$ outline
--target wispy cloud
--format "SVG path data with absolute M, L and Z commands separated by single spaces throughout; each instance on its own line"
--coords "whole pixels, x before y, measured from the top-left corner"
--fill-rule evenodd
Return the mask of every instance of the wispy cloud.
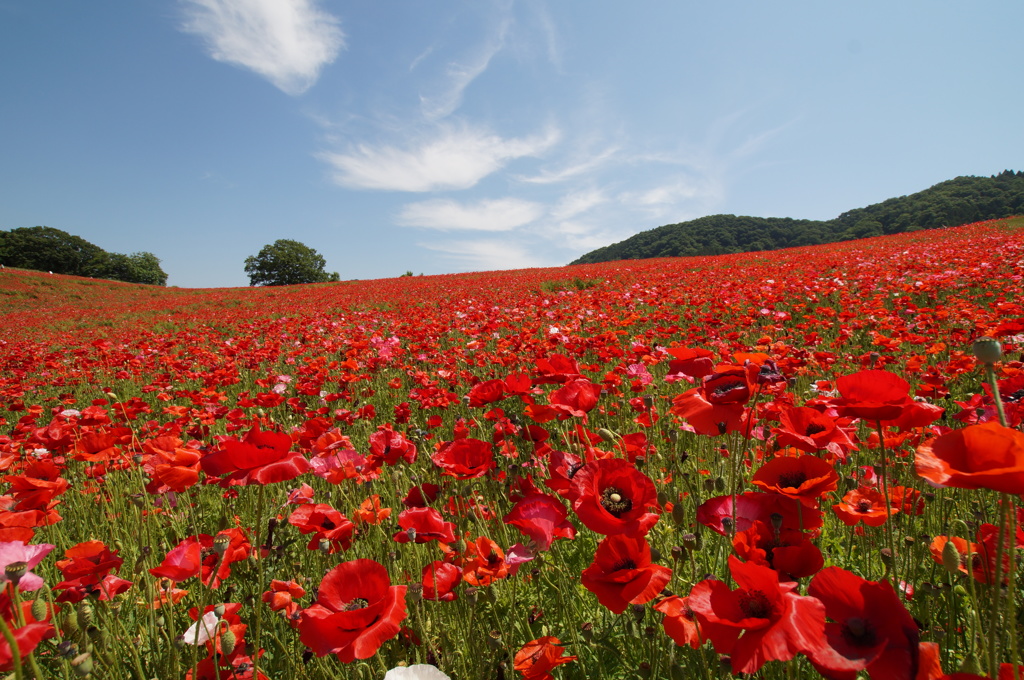
M 261 75 L 287 94 L 296 95 L 303 93 L 316 82 L 322 68 L 333 61 L 344 46 L 344 36 L 335 17 L 319 8 L 314 0 L 182 0 L 186 17 L 182 29 L 203 38 L 213 59 L 243 67 Z
M 518 181 L 531 184 L 552 184 L 564 182 L 593 172 L 610 161 L 619 150 L 614 147 L 609 147 L 581 161 L 572 162 L 557 169 L 545 170 L 533 176 L 521 176 L 515 177 Z
M 441 84 L 432 94 L 420 95 L 421 112 L 429 120 L 439 120 L 451 115 L 462 103 L 464 91 L 474 80 L 485 72 L 493 57 L 503 48 L 510 21 L 505 20 L 499 26 L 493 35 L 476 47 L 472 54 L 463 59 L 450 61 L 445 67 Z M 424 54 L 413 63 L 418 64 Z
M 486 271 L 551 266 L 558 263 L 547 259 L 535 249 L 530 249 L 518 243 L 508 240 L 488 240 L 460 241 L 455 242 L 419 243 L 421 247 L 441 253 L 444 258 L 457 263 L 458 268 L 464 271 Z
M 466 230 L 496 232 L 509 231 L 537 220 L 544 214 L 544 208 L 540 204 L 515 198 L 504 198 L 492 200 L 484 200 L 474 203 L 460 203 L 453 200 L 433 200 L 409 204 L 402 209 L 397 219 L 399 224 L 441 230 Z
M 388 145 L 376 146 L 361 144 L 346 152 L 326 152 L 319 155 L 335 169 L 334 180 L 340 185 L 351 188 L 421 192 L 437 190 L 468 189 L 515 158 L 539 156 L 558 141 L 559 133 L 554 128 L 538 135 L 519 138 L 504 138 L 480 128 L 444 126 L 431 138 L 414 142 L 405 147 Z

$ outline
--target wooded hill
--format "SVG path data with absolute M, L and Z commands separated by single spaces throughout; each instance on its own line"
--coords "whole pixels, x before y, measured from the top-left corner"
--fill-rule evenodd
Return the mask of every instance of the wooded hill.
M 1024 172 L 1007 170 L 991 177 L 965 176 L 940 183 L 920 192 L 845 212 L 834 219 L 825 221 L 724 215 L 714 215 L 644 231 L 623 241 L 589 252 L 569 264 L 583 264 L 618 260 L 686 256 L 715 255 L 812 245 L 954 225 L 1024 214 Z

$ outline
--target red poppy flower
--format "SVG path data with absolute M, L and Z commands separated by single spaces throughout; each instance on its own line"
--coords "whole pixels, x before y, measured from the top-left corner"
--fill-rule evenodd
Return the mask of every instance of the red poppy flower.
M 494 467 L 494 459 L 491 445 L 484 441 L 472 438 L 462 438 L 446 442 L 433 454 L 431 458 L 435 465 L 442 469 L 442 475 L 451 476 L 459 480 L 478 478 L 483 476 Z
M 899 508 L 892 507 L 880 490 L 870 487 L 862 486 L 849 492 L 843 497 L 842 502 L 833 506 L 834 511 L 841 521 L 848 526 L 852 526 L 862 522 L 868 526 L 875 527 L 882 526 L 890 515 L 894 515 L 899 512 Z
M 453 543 L 456 539 L 454 532 L 456 527 L 453 523 L 444 521 L 440 512 L 434 508 L 424 507 L 422 508 L 408 508 L 399 514 L 398 523 L 402 530 L 396 533 L 393 538 L 396 542 L 405 543 L 412 541 L 416 543 L 425 543 L 431 541 L 440 541 L 446 543 Z
M 644 604 L 658 595 L 671 579 L 672 573 L 669 568 L 651 563 L 651 548 L 645 538 L 614 535 L 603 539 L 598 547 L 592 564 L 581 573 L 581 583 L 596 595 L 600 603 L 616 614 L 621 614 L 631 604 Z
M 658 520 L 659 516 L 656 512 L 656 491 L 653 481 L 627 461 L 620 459 L 604 459 L 587 463 L 574 475 L 570 491 L 574 510 L 582 522 L 593 531 L 606 535 L 623 534 L 630 536 L 644 536 Z
M 883 421 L 894 420 L 900 417 L 905 409 L 912 405 L 913 401 L 909 394 L 910 386 L 906 380 L 890 372 L 882 370 L 865 370 L 850 375 L 838 377 L 835 384 L 842 397 L 834 401 L 840 415 L 859 418 L 870 421 Z
M 825 644 L 812 652 L 811 659 L 817 669 L 828 678 L 845 678 L 849 673 L 866 669 L 872 678 L 916 678 L 919 665 L 919 629 L 888 581 L 872 582 L 833 565 L 821 571 L 810 582 L 808 593 L 822 602 L 829 622 L 825 627 Z
M 718 404 L 710 402 L 703 392 L 703 388 L 693 388 L 673 398 L 670 412 L 685 421 L 696 433 L 707 436 L 716 436 L 730 432 L 744 432 L 747 424 L 745 402 L 726 403 Z
M 294 600 L 305 596 L 306 590 L 294 581 L 285 581 L 274 579 L 271 583 L 271 589 L 262 593 L 261 600 L 269 605 L 271 611 L 282 611 L 288 620 L 300 610 L 299 604 Z
M 601 393 L 601 386 L 584 379 L 577 379 L 567 383 L 562 387 L 552 392 L 548 397 L 551 406 L 570 416 L 583 417 L 596 406 L 599 397 Z
M 774 492 L 798 500 L 808 507 L 816 507 L 820 497 L 835 490 L 840 477 L 831 464 L 813 455 L 805 455 L 797 457 L 784 456 L 775 458 L 762 465 L 752 477 L 751 483 L 766 492 Z
M 458 598 L 454 589 L 462 579 L 462 570 L 456 565 L 448 562 L 434 561 L 427 565 L 422 571 L 421 583 L 422 587 L 422 597 L 427 600 L 442 601 L 452 601 Z
M 732 673 L 754 673 L 766 662 L 772 660 L 787 661 L 797 654 L 811 652 L 820 646 L 825 627 L 825 609 L 823 603 L 812 597 L 803 597 L 795 594 L 797 583 L 780 583 L 776 572 L 760 565 L 742 562 L 734 556 L 729 556 L 729 569 L 739 588 L 732 590 L 722 581 L 706 580 L 694 585 L 688 599 L 702 632 L 713 644 L 718 653 L 731 655 Z
M 149 493 L 158 493 L 168 490 L 181 493 L 198 482 L 202 453 L 197 449 L 184 446 L 180 438 L 169 436 L 162 436 L 142 442 L 143 450 L 149 455 L 144 458 L 143 468 L 150 476 L 152 481 L 146 487 Z
M 481 382 L 472 387 L 468 395 L 469 399 L 468 403 L 470 407 L 479 407 L 502 400 L 505 396 L 505 381 L 497 379 Z
M 355 525 L 337 510 L 328 504 L 309 503 L 298 506 L 294 512 L 289 516 L 288 523 L 299 529 L 300 533 L 311 536 L 306 548 L 310 550 L 318 550 L 322 540 L 328 541 L 330 545 L 328 551 L 330 555 L 350 548 L 353 539 L 355 530 Z
M 545 486 L 555 491 L 563 497 L 569 497 L 572 481 L 575 475 L 582 467 L 584 463 L 580 457 L 570 453 L 554 449 L 546 445 L 538 448 L 538 455 L 542 455 L 541 451 L 546 451 L 548 456 L 548 469 L 549 477 L 543 481 Z
M 530 494 L 519 500 L 513 508 L 503 519 L 505 523 L 516 527 L 536 544 L 538 550 L 547 550 L 555 538 L 575 539 L 576 529 L 567 519 L 567 509 L 557 498 L 539 493 Z
M 359 507 L 352 514 L 354 524 L 363 524 L 378 525 L 390 516 L 392 512 L 392 508 L 382 508 L 379 494 L 373 494 L 361 503 Z
M 133 583 L 110 575 L 110 571 L 118 571 L 124 560 L 117 555 L 117 551 L 111 552 L 102 541 L 94 540 L 81 543 L 65 551 L 66 558 L 57 562 L 57 567 L 61 570 L 64 580 L 52 589 L 66 591 L 57 596 L 57 601 L 77 603 L 90 595 L 96 595 L 99 600 L 111 600 L 116 595 L 126 591 Z
M 696 621 L 696 617 L 689 605 L 688 598 L 674 595 L 663 599 L 653 606 L 654 610 L 665 614 L 662 622 L 664 629 L 678 646 L 689 646 L 697 650 L 706 639 L 701 635 Z
M 308 462 L 300 453 L 290 451 L 292 443 L 291 436 L 280 432 L 260 431 L 258 423 L 248 432 L 243 440 L 227 439 L 222 442 L 219 450 L 209 454 L 201 460 L 201 466 L 208 475 L 222 478 L 219 485 L 226 488 L 231 485 L 266 484 L 290 480 L 311 469 Z
M 709 350 L 700 348 L 690 348 L 675 347 L 664 350 L 674 358 L 669 363 L 668 373 L 670 376 L 680 374 L 693 378 L 702 378 L 714 372 L 713 352 Z
M 396 465 L 400 459 L 409 464 L 415 463 L 417 455 L 417 449 L 414 443 L 410 441 L 402 434 L 392 430 L 389 425 L 382 425 L 373 433 L 369 437 L 370 454 L 368 458 L 371 465 L 379 466 L 383 463 L 390 465 Z
M 327 573 L 320 584 L 316 603 L 301 612 L 298 626 L 301 641 L 318 656 L 335 653 L 343 664 L 372 657 L 386 640 L 396 637 L 407 614 L 405 600 L 406 586 L 392 586 L 386 569 L 377 562 L 367 559 L 358 559 L 340 564 Z
M 563 656 L 564 650 L 558 638 L 551 636 L 545 636 L 527 643 L 514 655 L 514 669 L 522 674 L 525 680 L 552 680 L 551 672 L 555 667 L 576 660 L 577 656 Z
M 28 654 L 32 653 L 41 641 L 53 635 L 53 627 L 50 623 L 40 622 L 32 622 L 18 628 L 12 628 L 11 632 L 18 647 L 20 657 L 23 661 Z M 0 637 L 0 670 L 7 671 L 13 670 L 13 657 L 11 647 L 5 638 Z
M 538 359 L 535 364 L 536 368 L 536 375 L 532 379 L 532 384 L 559 384 L 583 377 L 576 361 L 563 355 L 555 354 L 546 358 Z
M 972 489 L 984 488 L 1011 494 L 1024 494 L 1024 433 L 1001 425 L 995 421 L 952 431 L 931 440 L 918 447 L 915 462 L 917 474 L 936 485 Z
M 857 448 L 843 429 L 837 426 L 835 420 L 817 409 L 808 407 L 782 409 L 779 417 L 781 427 L 772 429 L 779 447 L 795 447 L 807 453 L 814 453 L 834 446 L 844 453 Z
M 807 531 L 814 531 L 823 525 L 822 512 L 814 507 L 805 507 L 798 501 L 780 494 L 756 492 L 746 492 L 735 497 L 735 512 L 733 508 L 734 499 L 732 495 L 719 496 L 707 500 L 698 507 L 696 514 L 697 521 L 725 537 L 732 533 L 725 527 L 735 519 L 736 525 L 732 527 L 732 531 L 743 531 L 751 527 L 754 522 L 760 521 L 770 525 L 773 515 L 780 515 L 782 519 L 781 528 L 786 529 L 795 529 Z
M 466 544 L 465 555 L 462 559 L 463 579 L 472 586 L 488 586 L 496 580 L 503 579 L 509 574 L 510 566 L 506 561 L 504 551 L 493 541 L 486 537 L 482 536 L 473 541 Z
M 733 538 L 733 545 L 737 555 L 747 561 L 767 566 L 790 579 L 804 578 L 818 572 L 824 565 L 824 560 L 820 550 L 807 537 L 804 532 L 794 529 L 782 529 L 776 530 L 770 525 L 757 520 L 746 530 L 737 532 Z

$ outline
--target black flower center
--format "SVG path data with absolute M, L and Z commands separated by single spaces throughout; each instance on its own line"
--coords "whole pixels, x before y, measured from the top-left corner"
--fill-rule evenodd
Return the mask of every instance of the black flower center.
M 778 478 L 778 486 L 782 488 L 790 488 L 799 489 L 807 480 L 807 475 L 802 471 L 792 471 L 780 474 Z
M 1018 402 L 1024 400 L 1024 389 L 1020 389 L 1008 395 L 1002 397 L 1003 402 Z
M 616 571 L 636 569 L 637 567 L 636 563 L 630 559 L 626 559 L 616 564 L 611 571 Z
M 747 389 L 747 386 L 745 382 L 737 381 L 735 382 L 728 382 L 714 387 L 711 392 L 712 396 L 719 398 L 723 397 L 733 392 Z
M 856 506 L 857 511 L 861 513 L 866 513 L 872 510 L 872 503 L 867 500 L 860 500 Z
M 867 647 L 874 647 L 877 643 L 877 636 L 870 621 L 857 617 L 851 617 L 844 622 L 842 628 L 842 634 L 845 641 L 852 646 Z
M 614 487 L 608 487 L 602 492 L 600 504 L 607 512 L 617 518 L 623 514 L 631 510 L 633 501 L 624 495 L 622 491 Z
M 812 436 L 815 434 L 825 431 L 827 428 L 821 424 L 815 423 L 811 423 L 806 427 L 805 432 L 805 436 Z
M 330 519 L 324 518 L 321 525 L 323 529 L 327 530 L 331 530 L 337 527 Z
M 749 590 L 743 592 L 740 596 L 739 604 L 741 609 L 748 618 L 770 618 L 774 611 L 774 607 L 768 598 L 762 591 L 756 590 Z

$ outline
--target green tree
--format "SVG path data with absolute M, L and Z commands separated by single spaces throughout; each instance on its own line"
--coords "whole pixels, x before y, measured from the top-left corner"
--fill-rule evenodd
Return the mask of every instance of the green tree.
M 109 253 L 101 273 L 102 277 L 128 282 L 162 286 L 166 285 L 167 275 L 160 266 L 160 260 L 154 254 L 147 252 L 140 252 L 127 255 L 116 253 Z
M 0 232 L 0 263 L 6 266 L 80 276 L 100 276 L 108 254 L 97 246 L 81 238 L 58 229 L 43 226 L 16 228 L 6 232 Z
M 245 261 L 245 271 L 250 279 L 250 285 L 254 286 L 271 285 L 269 286 L 338 281 L 338 274 L 325 272 L 325 259 L 313 249 L 295 240 L 280 239 L 271 244 L 264 246 L 256 256 L 247 257 Z

